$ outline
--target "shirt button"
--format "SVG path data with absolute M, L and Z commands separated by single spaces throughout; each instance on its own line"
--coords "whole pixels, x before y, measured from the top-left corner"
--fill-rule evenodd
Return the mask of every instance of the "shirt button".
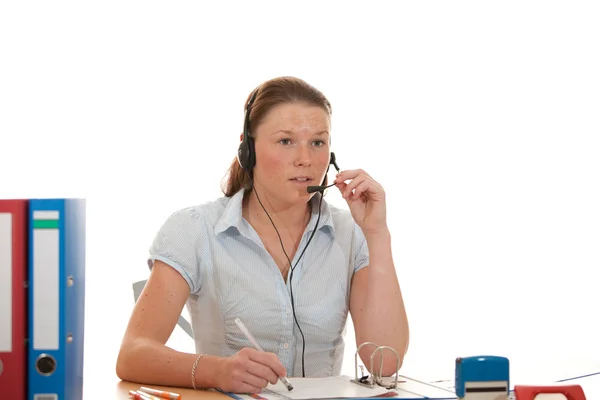
M 291 314 L 291 309 L 289 308 L 286 309 L 286 313 L 287 315 Z
M 290 348 L 289 347 L 289 344 L 288 343 L 284 343 L 283 347 L 286 349 Z

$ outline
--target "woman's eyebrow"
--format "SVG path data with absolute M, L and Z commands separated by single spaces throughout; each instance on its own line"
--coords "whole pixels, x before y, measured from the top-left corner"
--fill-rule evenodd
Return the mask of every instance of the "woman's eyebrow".
M 271 135 L 273 135 L 279 133 L 286 133 L 291 135 L 295 135 L 295 132 L 288 130 L 284 129 L 273 132 Z M 326 130 L 322 131 L 320 131 L 313 134 L 315 135 L 327 135 L 330 133 Z

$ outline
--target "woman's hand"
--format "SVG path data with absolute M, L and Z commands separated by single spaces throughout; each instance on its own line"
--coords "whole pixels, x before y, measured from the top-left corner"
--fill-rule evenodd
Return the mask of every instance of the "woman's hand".
M 218 378 L 218 387 L 224 391 L 235 393 L 258 393 L 270 383 L 276 384 L 280 376 L 286 376 L 286 372 L 285 368 L 274 353 L 261 352 L 251 348 L 244 348 L 232 356 L 224 359 L 220 366 L 217 374 Z
M 364 171 L 359 169 L 357 170 L 346 170 L 338 173 L 334 182 L 349 206 L 352 215 L 356 223 L 358 224 L 365 234 L 372 233 L 377 233 L 387 230 L 385 193 L 383 187 L 378 183 L 369 175 Z M 350 183 L 346 183 L 349 179 Z

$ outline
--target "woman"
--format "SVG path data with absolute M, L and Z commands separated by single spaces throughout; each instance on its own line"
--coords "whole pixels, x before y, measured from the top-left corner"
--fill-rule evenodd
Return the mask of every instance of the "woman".
M 324 184 L 330 163 L 337 165 L 330 150 L 331 105 L 322 93 L 302 80 L 289 76 L 266 81 L 251 93 L 246 103 L 246 116 L 237 159 L 231 165 L 223 197 L 212 202 L 179 210 L 168 218 L 157 234 L 150 250 L 149 264 L 151 271 L 147 284 L 134 309 L 123 340 L 117 363 L 117 374 L 121 379 L 149 384 L 201 388 L 218 388 L 231 392 L 256 393 L 282 376 L 339 376 L 344 350 L 344 335 L 348 310 L 353 318 L 357 344 L 372 342 L 394 348 L 402 359 L 408 346 L 409 331 L 406 314 L 392 258 L 390 234 L 386 222 L 385 194 L 383 188 L 363 170 L 338 171 L 334 184 L 348 204 L 350 212 L 328 205 L 323 198 L 323 190 L 309 193 L 308 187 Z M 198 354 L 185 354 L 164 346 L 186 302 L 190 313 Z M 256 350 L 236 325 L 235 318 L 240 318 L 265 351 Z M 386 355 L 383 374 L 389 376 L 396 372 L 396 361 Z M 364 346 L 359 355 L 368 367 L 374 347 Z

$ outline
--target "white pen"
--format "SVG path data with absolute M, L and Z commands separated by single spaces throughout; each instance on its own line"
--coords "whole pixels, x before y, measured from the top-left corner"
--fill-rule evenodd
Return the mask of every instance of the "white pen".
M 254 346 L 258 351 L 264 352 L 264 351 L 246 327 L 239 318 L 235 318 L 235 322 L 241 331 Z M 286 377 L 281 377 L 280 375 L 279 379 L 286 387 L 290 392 L 293 388 L 293 387 Z

